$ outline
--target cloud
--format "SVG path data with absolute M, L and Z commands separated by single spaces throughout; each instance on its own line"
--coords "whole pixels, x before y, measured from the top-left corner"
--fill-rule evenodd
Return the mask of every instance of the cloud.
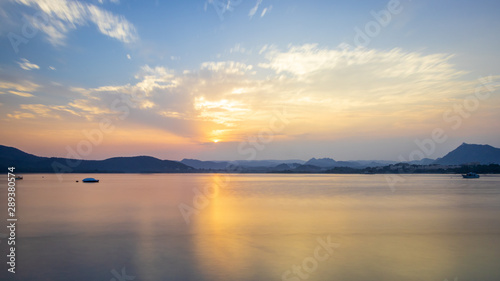
M 120 4 L 120 0 L 110 0 L 108 1 L 114 4 Z M 104 4 L 105 2 L 105 0 L 99 0 L 98 1 L 100 4 Z
M 21 104 L 20 107 L 21 110 L 16 110 L 11 114 L 7 114 L 8 118 L 19 119 L 49 118 L 54 119 L 62 119 L 62 113 L 70 113 L 74 115 L 78 115 L 79 114 L 68 106 L 55 105 L 35 104 Z
M 223 62 L 206 62 L 201 64 L 198 70 L 189 71 L 178 74 L 165 67 L 144 65 L 135 76 L 137 82 L 133 84 L 104 86 L 95 88 L 71 88 L 75 98 L 65 104 L 55 105 L 48 105 L 44 107 L 23 107 L 8 116 L 13 119 L 34 118 L 53 118 L 75 122 L 83 120 L 95 121 L 104 118 L 118 121 L 126 115 L 127 124 L 140 124 L 147 127 L 154 127 L 184 137 L 191 136 L 193 141 L 206 142 L 203 136 L 214 130 L 222 130 L 228 127 L 233 127 L 252 113 L 251 108 L 244 100 L 233 98 L 237 95 L 244 95 L 249 86 L 246 82 L 242 85 L 240 80 L 247 75 L 252 76 L 253 66 L 238 62 L 230 61 Z M 124 112 L 141 112 L 135 114 L 124 114 Z
M 19 96 L 24 97 L 32 97 L 35 90 L 39 88 L 39 85 L 26 80 L 24 80 L 17 82 L 4 81 L 0 80 L 0 94 L 8 94 L 8 93 Z
M 256 13 L 257 12 L 259 7 L 262 2 L 262 0 L 257 0 L 257 1 L 254 7 L 250 10 L 248 15 L 249 15 L 250 18 L 254 18 L 253 17 Z
M 125 43 L 129 43 L 136 40 L 136 32 L 135 27 L 131 24 L 122 16 L 116 16 L 111 13 L 92 5 L 88 5 L 87 9 L 89 14 L 88 19 L 95 24 L 99 28 L 100 32 L 111 37 L 119 40 Z
M 214 72 L 222 72 L 228 74 L 243 74 L 247 71 L 248 71 L 252 70 L 253 66 L 251 65 L 247 65 L 243 63 L 232 61 L 225 61 L 223 62 L 205 62 L 201 64 L 200 70 L 208 70 Z
M 71 102 L 66 105 L 55 109 L 66 111 L 78 116 L 84 117 L 91 120 L 96 116 L 103 116 L 112 113 L 110 109 L 99 104 L 95 104 L 95 101 L 88 99 L 78 99 Z
M 249 16 L 251 20 L 253 17 L 257 12 L 259 8 L 262 3 L 263 0 L 257 0 L 257 1 L 254 7 L 253 6 L 249 12 L 248 16 Z M 260 15 L 261 18 L 265 16 L 266 14 L 266 13 L 270 12 L 273 6 L 271 5 L 263 9 Z
M 15 95 L 23 97 L 33 97 L 33 95 L 29 93 L 16 91 L 12 90 L 9 90 L 8 92 Z
M 51 112 L 51 108 L 48 106 L 41 104 L 23 104 L 22 106 L 21 104 L 21 109 L 27 110 L 32 112 L 36 115 L 42 117 L 48 117 L 52 115 L 48 114 Z
M 244 0 L 209 0 L 205 2 L 204 7 L 204 11 L 207 11 L 207 8 L 209 4 L 213 5 L 214 8 L 220 19 L 220 21 L 224 19 L 223 15 L 227 12 L 232 12 L 236 6 L 240 5 L 243 1 Z
M 138 37 L 135 27 L 123 17 L 114 14 L 94 5 L 79 1 L 57 0 L 15 0 L 17 3 L 36 8 L 40 10 L 42 14 L 29 15 L 25 15 L 26 19 L 34 26 L 46 34 L 50 43 L 54 45 L 64 45 L 67 33 L 71 30 L 93 23 L 101 33 L 124 43 L 130 43 L 136 41 Z
M 361 48 L 321 48 L 314 44 L 292 46 L 284 51 L 273 49 L 264 52 L 268 62 L 259 64 L 259 66 L 275 72 L 280 82 L 274 82 L 273 100 L 281 99 L 296 120 L 293 125 L 303 129 L 295 132 L 306 131 L 331 139 L 333 131 L 338 135 L 384 135 L 388 137 L 400 135 L 425 133 L 432 130 L 439 123 L 443 123 L 442 112 L 454 103 L 462 103 L 464 98 L 473 93 L 478 81 L 465 79 L 467 72 L 458 69 L 450 61 L 452 56 L 448 54 L 424 54 L 417 52 L 406 52 L 400 49 L 380 50 Z M 485 112 L 492 109 L 490 102 L 481 105 Z M 283 90 L 287 90 L 287 94 L 280 94 Z
M 261 18 L 265 16 L 266 14 L 267 13 L 271 11 L 273 6 L 271 5 L 268 7 L 264 8 L 260 16 Z
M 175 86 L 175 80 L 173 79 L 174 75 L 172 71 L 164 67 L 156 67 L 152 68 L 148 65 L 144 65 L 141 69 L 139 73 L 134 77 L 142 81 L 136 84 L 136 90 L 140 90 L 145 93 L 146 96 L 149 96 L 151 92 L 157 89 L 167 89 Z
M 55 72 L 56 68 L 52 66 L 51 66 L 47 67 L 51 70 L 54 70 Z
M 127 59 L 131 60 L 131 56 L 132 55 L 128 54 L 126 55 Z
M 252 51 L 245 48 L 240 44 L 238 43 L 234 45 L 235 46 L 229 49 L 229 53 L 233 54 L 234 53 L 239 53 L 249 55 L 253 52 Z
M 292 46 L 288 51 L 282 52 L 275 50 L 268 51 L 266 55 L 269 61 L 268 63 L 261 63 L 259 66 L 272 69 L 278 73 L 287 73 L 299 77 L 307 77 L 319 72 L 335 70 L 340 70 L 344 71 L 350 69 L 359 68 L 370 72 L 370 77 L 384 78 L 393 77 L 407 77 L 413 75 L 421 75 L 421 78 L 431 78 L 442 77 L 442 79 L 451 79 L 465 74 L 465 72 L 456 70 L 454 66 L 448 62 L 452 56 L 445 54 L 439 54 L 425 55 L 418 53 L 403 52 L 401 49 L 397 48 L 387 51 L 379 51 L 371 49 L 359 48 L 351 49 L 347 48 L 341 49 L 324 49 L 318 48 L 317 44 L 307 44 L 299 46 Z
M 27 70 L 38 69 L 41 68 L 37 65 L 32 63 L 28 60 L 24 58 L 22 58 L 20 62 L 17 62 L 22 69 Z
M 250 110 L 247 105 L 241 102 L 233 100 L 223 99 L 215 101 L 209 101 L 205 99 L 202 95 L 201 97 L 195 97 L 194 102 L 194 109 L 199 112 L 197 117 L 204 120 L 212 121 L 216 123 L 231 127 L 235 125 L 231 122 L 240 121 L 241 113 L 245 116 L 249 114 L 246 113 Z
M 13 119 L 34 119 L 37 117 L 32 113 L 28 112 L 14 111 L 16 112 L 7 114 L 7 117 Z
M 20 108 L 11 118 L 30 118 L 30 114 L 38 116 L 70 116 L 86 120 L 94 120 L 105 117 L 112 119 L 124 115 L 123 107 L 127 107 L 126 123 L 163 131 L 201 143 L 216 139 L 227 141 L 242 141 L 249 135 L 255 135 L 268 126 L 276 110 L 285 111 L 290 123 L 283 134 L 275 137 L 284 140 L 294 140 L 305 134 L 316 140 L 327 140 L 360 136 L 383 135 L 388 137 L 431 132 L 442 119 L 443 110 L 473 93 L 478 82 L 464 78 L 466 73 L 450 63 L 452 56 L 445 54 L 424 54 L 417 52 L 406 52 L 400 49 L 380 50 L 361 48 L 322 48 L 315 44 L 295 45 L 281 51 L 274 45 L 262 49 L 256 66 L 237 61 L 207 61 L 196 68 L 177 72 L 163 66 L 143 65 L 136 74 L 134 83 L 122 85 L 110 85 L 94 88 L 71 88 L 75 96 L 71 101 L 61 105 L 48 105 L 49 112 L 40 107 Z M 482 114 L 496 114 L 500 101 L 492 96 L 488 103 L 481 104 Z M 3 89 L 25 92 L 12 86 L 4 86 Z

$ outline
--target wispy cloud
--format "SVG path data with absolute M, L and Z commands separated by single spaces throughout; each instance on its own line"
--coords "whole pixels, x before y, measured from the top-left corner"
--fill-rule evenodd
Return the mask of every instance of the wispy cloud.
M 273 6 L 271 5 L 268 7 L 264 8 L 262 12 L 260 17 L 262 18 L 263 17 L 269 12 L 271 11 Z
M 29 93 L 16 91 L 14 90 L 9 90 L 8 93 L 19 96 L 24 97 L 32 97 L 33 95 Z
M 221 72 L 227 74 L 243 74 L 247 71 L 248 71 L 252 70 L 253 66 L 252 65 L 248 65 L 244 63 L 232 61 L 228 61 L 216 62 L 210 61 L 212 62 L 205 62 L 201 64 L 200 70 L 207 70 L 218 73 Z
M 22 58 L 21 61 L 17 62 L 22 69 L 27 70 L 39 69 L 40 67 L 37 65 L 24 58 Z
M 110 0 L 108 1 L 115 4 L 119 4 L 120 2 L 120 0 Z M 101 4 L 103 4 L 107 1 L 105 0 L 99 0 L 97 1 Z
M 74 115 L 78 115 L 79 114 L 68 106 L 53 105 L 37 104 L 21 104 L 20 107 L 21 110 L 17 110 L 12 113 L 7 114 L 8 117 L 14 119 L 32 119 L 37 118 L 37 119 L 41 118 L 62 119 L 61 113 L 68 112 Z
M 385 78 L 394 77 L 407 77 L 413 75 L 421 75 L 421 78 L 433 78 L 452 79 L 464 74 L 466 72 L 456 70 L 455 66 L 448 62 L 452 56 L 447 54 L 439 54 L 425 55 L 414 52 L 405 52 L 398 48 L 387 51 L 378 51 L 373 49 L 357 48 L 353 49 L 347 48 L 340 48 L 334 49 L 320 48 L 315 44 L 305 44 L 307 45 L 293 46 L 283 52 L 276 50 L 271 50 L 266 53 L 269 63 L 260 63 L 260 67 L 273 69 L 278 73 L 287 73 L 302 78 L 306 78 L 317 73 L 324 73 L 331 70 L 344 70 L 359 68 L 368 70 L 372 70 L 376 68 L 377 71 L 371 71 L 369 77 Z
M 245 54 L 249 55 L 253 52 L 249 49 L 247 49 L 244 47 L 239 43 L 238 43 L 233 46 L 235 47 L 230 48 L 229 51 L 230 54 L 237 53 Z
M 0 80 L 0 94 L 11 94 L 23 97 L 31 97 L 34 95 L 32 94 L 38 87 L 39 89 L 39 85 L 29 81 L 25 80 L 24 80 L 17 82 L 4 81 Z
M 259 7 L 262 2 L 262 0 L 257 0 L 256 4 L 255 5 L 249 12 L 248 16 L 251 18 L 253 18 L 253 17 L 256 13 L 258 11 Z
M 125 43 L 130 43 L 136 41 L 138 37 L 135 27 L 122 16 L 116 15 L 92 4 L 78 1 L 58 0 L 15 0 L 17 3 L 36 8 L 43 12 L 48 20 L 42 20 L 38 17 L 26 15 L 25 17 L 29 20 L 34 27 L 39 29 L 47 35 L 49 41 L 54 45 L 64 45 L 67 33 L 71 30 L 77 29 L 78 27 L 87 25 L 91 23 L 95 24 L 101 33 Z

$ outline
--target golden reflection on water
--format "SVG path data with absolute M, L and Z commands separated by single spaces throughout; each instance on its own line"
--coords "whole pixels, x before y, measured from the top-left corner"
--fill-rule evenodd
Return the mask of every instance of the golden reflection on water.
M 378 196 L 361 194 L 357 196 L 312 194 L 305 196 L 293 194 L 294 190 L 287 194 L 266 193 L 263 181 L 267 182 L 270 189 L 276 178 L 271 176 L 268 180 L 260 178 L 258 184 L 253 176 L 238 175 L 233 177 L 199 214 L 193 226 L 198 234 L 193 237 L 199 269 L 212 280 L 251 280 L 256 276 L 275 276 L 278 281 L 284 271 L 302 263 L 305 258 L 312 256 L 319 237 L 330 237 L 342 246 L 329 259 L 319 264 L 317 269 L 309 275 L 316 280 L 440 280 L 457 275 L 457 269 L 465 262 L 473 262 L 469 253 L 488 264 L 488 258 L 498 258 L 498 254 L 493 254 L 487 248 L 499 241 L 498 235 L 487 235 L 488 243 L 472 249 L 470 242 L 475 229 L 468 229 L 475 217 L 455 207 L 456 201 L 417 195 L 408 196 L 381 192 Z M 485 267 L 486 272 L 474 272 L 475 276 L 487 276 L 493 269 L 491 265 Z M 240 192 L 238 188 L 255 188 L 250 192 Z M 336 186 L 335 179 L 330 178 L 327 186 Z M 211 181 L 215 184 L 218 176 L 214 175 Z M 342 186 L 344 179 L 340 178 L 338 184 Z M 426 208 L 438 205 L 445 208 Z

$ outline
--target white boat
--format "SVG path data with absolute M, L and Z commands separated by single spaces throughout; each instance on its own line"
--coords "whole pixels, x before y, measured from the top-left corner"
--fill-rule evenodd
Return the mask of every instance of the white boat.
M 466 174 L 462 174 L 463 178 L 467 178 L 468 179 L 473 178 L 477 178 L 481 177 L 477 174 L 472 172 L 470 172 Z

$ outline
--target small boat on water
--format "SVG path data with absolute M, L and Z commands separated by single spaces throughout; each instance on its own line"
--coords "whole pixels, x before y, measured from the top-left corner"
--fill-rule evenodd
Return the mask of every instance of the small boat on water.
M 15 179 L 18 180 L 22 180 L 23 178 L 23 176 L 22 175 L 19 175 L 15 176 Z
M 472 178 L 477 178 L 481 177 L 477 174 L 472 172 L 470 172 L 466 174 L 462 174 L 462 177 L 465 178 L 469 179 Z
M 99 182 L 99 180 L 94 178 L 86 178 L 82 180 L 82 182 L 87 183 L 95 183 Z

